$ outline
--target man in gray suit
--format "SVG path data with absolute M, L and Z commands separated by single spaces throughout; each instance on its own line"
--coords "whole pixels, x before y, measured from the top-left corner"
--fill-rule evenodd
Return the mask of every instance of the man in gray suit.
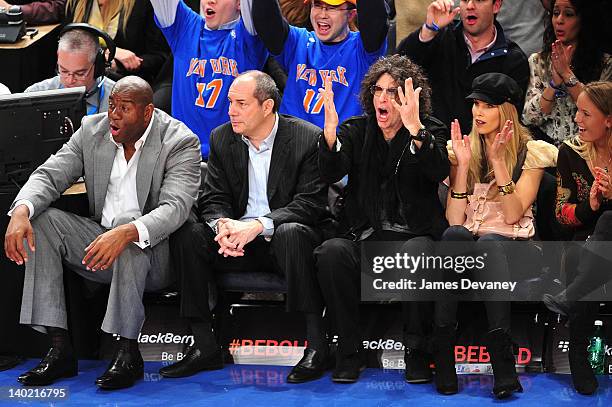
M 200 180 L 200 147 L 198 139 L 185 125 L 152 106 L 152 89 L 144 80 L 131 75 L 117 82 L 110 95 L 108 113 L 85 117 L 80 128 L 62 148 L 35 171 L 21 190 L 12 205 L 9 214 L 11 218 L 5 237 L 5 251 L 8 258 L 20 265 L 25 264 L 25 277 L 20 322 L 51 335 L 52 348 L 39 365 L 20 376 L 18 380 L 26 385 L 47 385 L 62 377 L 77 375 L 77 362 L 69 341 L 62 279 L 63 265 L 89 280 L 110 284 L 110 294 L 101 330 L 120 336 L 114 358 L 106 371 L 96 382 L 99 387 L 109 389 L 129 387 L 143 375 L 143 361 L 138 349 L 137 338 L 145 318 L 142 296 L 145 289 L 159 289 L 171 282 L 168 236 L 185 222 L 197 197 Z M 90 219 L 48 207 L 57 198 L 81 176 L 85 177 Z

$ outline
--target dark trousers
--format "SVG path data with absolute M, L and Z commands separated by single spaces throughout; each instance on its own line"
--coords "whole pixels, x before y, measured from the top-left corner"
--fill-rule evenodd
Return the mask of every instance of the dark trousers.
M 566 254 L 566 268 L 568 272 L 568 279 L 569 283 L 566 290 L 566 298 L 572 302 L 569 315 L 570 327 L 581 327 L 592 329 L 599 307 L 599 302 L 589 301 L 579 301 L 594 291 L 599 288 L 612 278 L 612 254 L 609 248 L 612 237 L 612 211 L 608 210 L 599 217 L 594 230 L 582 248 L 574 247 Z
M 297 223 L 282 224 L 276 228 L 270 243 L 260 236 L 245 246 L 245 256 L 235 258 L 218 255 L 219 244 L 214 241 L 214 233 L 208 225 L 201 223 L 193 223 L 187 222 L 171 238 L 172 255 L 181 291 L 181 316 L 211 322 L 211 313 L 209 303 L 209 284 L 215 282 L 215 271 L 232 270 L 242 270 L 263 271 L 272 269 L 284 275 L 287 281 L 287 310 L 292 311 L 321 314 L 323 309 L 322 297 L 317 281 L 312 252 L 322 241 L 318 232 L 313 228 Z
M 484 303 L 487 315 L 489 330 L 502 329 L 506 332 L 510 330 L 511 318 L 511 303 L 506 301 L 485 301 Z M 442 300 L 435 303 L 435 325 L 440 327 L 455 326 L 457 322 L 457 301 L 446 301 Z M 468 229 L 462 226 L 450 226 L 443 234 L 441 241 L 457 241 L 474 242 L 474 237 Z M 508 274 L 508 259 L 500 246 L 499 250 L 488 250 L 488 264 L 494 264 L 499 268 L 501 273 Z M 496 234 L 488 234 L 477 239 L 478 242 L 498 242 L 509 241 L 512 239 Z M 491 249 L 488 244 L 487 249 Z
M 328 309 L 339 338 L 338 352 L 343 355 L 349 355 L 362 349 L 359 321 L 361 244 L 348 239 L 340 238 L 334 238 L 326 241 L 314 250 L 314 255 L 319 283 Z M 404 346 L 412 348 L 426 349 L 426 344 L 425 338 L 431 330 L 431 314 L 432 306 L 431 302 L 403 302 L 402 307 L 402 312 L 404 323 Z M 429 237 L 424 236 L 412 237 L 395 233 L 386 233 L 382 238 L 376 235 L 367 240 L 406 240 L 402 250 L 416 255 L 433 253 L 433 240 Z

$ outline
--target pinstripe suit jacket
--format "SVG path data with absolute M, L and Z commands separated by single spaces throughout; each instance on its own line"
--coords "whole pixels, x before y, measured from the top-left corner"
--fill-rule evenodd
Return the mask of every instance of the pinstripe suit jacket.
M 265 216 L 273 220 L 275 228 L 284 223 L 294 222 L 314 226 L 329 214 L 326 210 L 327 198 L 327 186 L 320 180 L 317 161 L 318 155 L 317 142 L 321 129 L 307 122 L 292 116 L 279 114 L 279 124 L 272 151 L 267 188 L 268 201 L 271 212 Z M 234 133 L 229 121 L 213 130 L 210 137 L 210 153 L 208 163 L 208 170 L 202 195 L 198 202 L 198 214 L 201 221 L 205 222 L 223 217 L 238 219 L 246 212 L 248 197 L 248 163 L 249 157 L 248 148 L 239 134 Z

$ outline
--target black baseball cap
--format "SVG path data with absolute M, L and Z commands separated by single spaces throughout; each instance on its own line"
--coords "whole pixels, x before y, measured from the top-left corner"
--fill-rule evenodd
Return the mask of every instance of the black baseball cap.
M 500 105 L 507 101 L 518 107 L 521 101 L 522 92 L 516 81 L 507 75 L 500 73 L 485 73 L 475 78 L 472 83 L 472 92 L 465 98 L 470 100 L 477 99 L 495 105 Z

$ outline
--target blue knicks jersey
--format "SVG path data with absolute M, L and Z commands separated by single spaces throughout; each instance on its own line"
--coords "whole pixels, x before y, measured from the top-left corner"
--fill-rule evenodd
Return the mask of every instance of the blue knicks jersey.
M 229 106 L 227 94 L 232 81 L 238 74 L 248 70 L 261 70 L 269 54 L 258 37 L 250 36 L 241 19 L 232 29 L 205 30 L 205 20 L 186 6 L 182 1 L 177 6 L 175 21 L 171 26 L 161 29 L 166 38 L 174 57 L 174 72 L 172 94 L 172 116 L 184 122 L 200 139 L 203 158 L 207 158 L 209 151 L 209 136 L 213 129 L 229 120 L 228 112 Z
M 340 43 L 327 45 L 319 41 L 314 32 L 291 26 L 284 48 L 281 54 L 275 57 L 288 73 L 288 77 L 281 105 L 280 112 L 296 116 L 323 128 L 324 124 L 324 112 L 323 101 L 317 89 L 324 88 L 324 78 L 331 77 L 335 103 L 340 123 L 352 116 L 363 114 L 359 99 L 359 93 L 362 79 L 371 65 L 386 52 L 386 40 L 379 50 L 373 53 L 369 53 L 364 49 L 359 32 L 350 32 L 346 39 Z

